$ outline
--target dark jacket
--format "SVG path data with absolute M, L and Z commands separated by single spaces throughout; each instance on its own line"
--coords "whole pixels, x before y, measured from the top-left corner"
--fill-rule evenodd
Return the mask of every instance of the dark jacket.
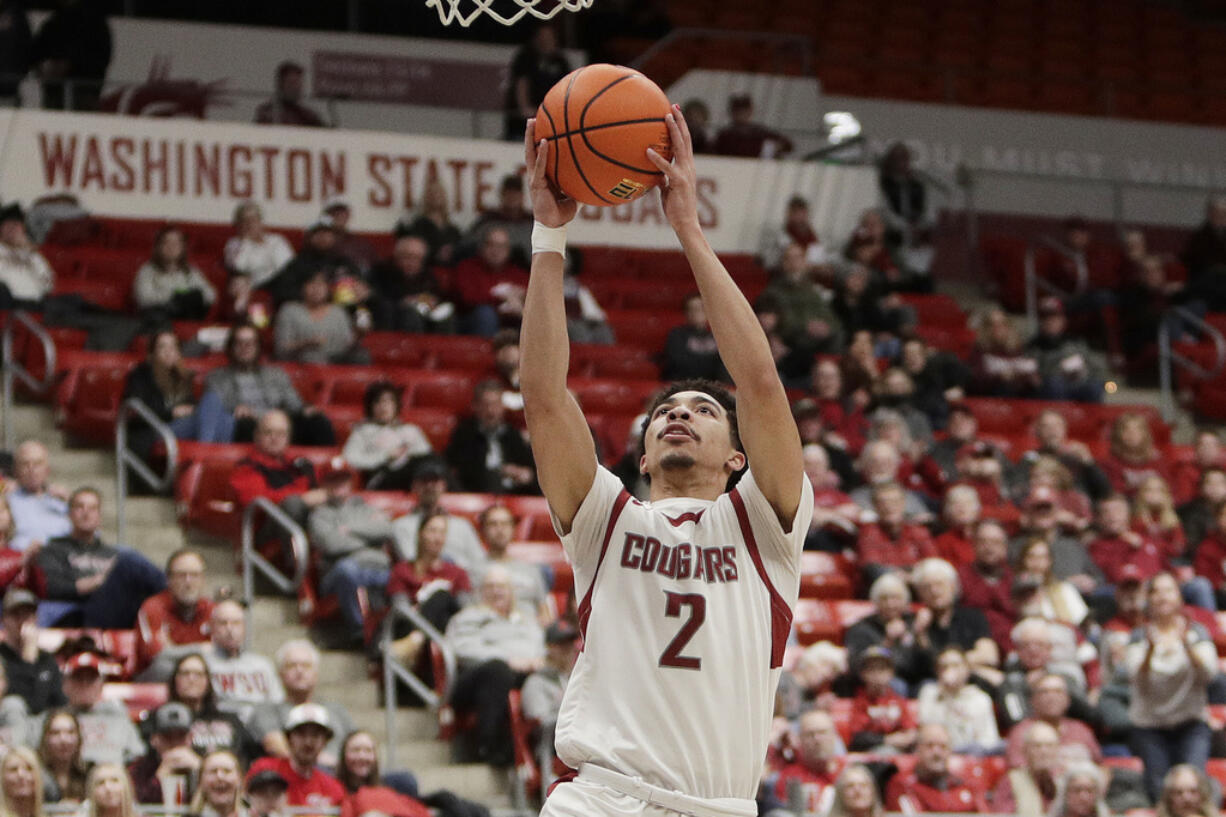
M 78 601 L 86 597 L 79 594 L 75 583 L 81 579 L 92 577 L 109 570 L 119 552 L 116 548 L 104 544 L 96 536 L 92 543 L 85 544 L 70 536 L 60 536 L 52 539 L 38 551 L 36 562 L 44 577 L 47 598 L 51 600 Z
M 486 460 L 491 442 L 479 427 L 475 418 L 468 416 L 459 422 L 452 435 L 444 455 L 455 474 L 461 490 L 466 492 L 499 493 L 509 492 L 498 472 L 486 468 Z M 502 463 L 535 468 L 530 448 L 520 433 L 510 425 L 504 424 L 493 437 L 502 448 Z M 517 490 L 530 493 L 535 492 L 535 485 Z
M 169 422 L 173 419 L 173 409 L 180 405 L 194 405 L 191 372 L 188 372 L 178 381 L 177 386 L 172 393 L 163 392 L 154 378 L 152 366 L 146 361 L 138 364 L 129 374 L 124 386 L 123 399 L 136 398 L 144 402 L 162 421 Z
M 34 663 L 27 663 L 8 643 L 0 643 L 0 658 L 3 662 L 10 694 L 15 694 L 24 699 L 32 716 L 50 709 L 65 706 L 68 702 L 62 688 L 62 673 L 52 653 L 40 650 Z

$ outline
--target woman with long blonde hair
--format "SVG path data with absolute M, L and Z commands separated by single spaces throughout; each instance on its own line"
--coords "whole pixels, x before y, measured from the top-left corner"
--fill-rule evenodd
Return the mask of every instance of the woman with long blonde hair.
M 1135 531 L 1149 537 L 1159 543 L 1165 552 L 1172 558 L 1182 556 L 1186 548 L 1186 541 L 1181 522 L 1176 512 L 1174 500 L 1167 481 L 1158 475 L 1152 475 L 1143 479 L 1138 486 L 1133 503 L 1133 527 Z
M 1118 416 L 1111 428 L 1109 453 L 1100 463 L 1114 490 L 1131 497 L 1144 479 L 1153 475 L 1168 478 L 1168 468 L 1154 442 L 1148 418 L 1141 413 L 1125 413 Z
M 237 755 L 224 749 L 207 754 L 201 763 L 198 787 L 190 805 L 190 813 L 199 817 L 235 817 L 245 812 L 240 797 L 242 783 L 242 771 Z
M 126 770 L 117 763 L 100 763 L 91 769 L 86 784 L 87 798 L 80 813 L 80 817 L 139 817 L 135 804 L 132 786 Z
M 1080 593 L 1070 582 L 1058 579 L 1053 572 L 1053 562 L 1050 545 L 1045 539 L 1037 537 L 1026 542 L 1019 553 L 1014 567 L 1015 589 L 1026 587 L 1033 588 L 1028 596 L 1018 598 L 1016 602 L 1023 616 L 1036 616 L 1078 626 L 1086 620 L 1089 610 Z
M 867 767 L 861 764 L 851 764 L 841 773 L 835 785 L 834 798 L 826 817 L 882 817 L 884 810 L 874 777 Z
M 0 766 L 0 817 L 43 817 L 43 777 L 41 765 L 33 751 L 23 746 L 15 746 L 8 749 Z

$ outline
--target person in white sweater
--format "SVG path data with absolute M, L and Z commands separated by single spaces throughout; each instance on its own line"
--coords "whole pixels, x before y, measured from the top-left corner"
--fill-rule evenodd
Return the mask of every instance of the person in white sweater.
M 172 318 L 202 319 L 217 298 L 215 289 L 199 270 L 188 262 L 186 236 L 180 228 L 169 226 L 160 230 L 155 239 L 151 258 L 138 270 L 133 286 L 133 299 L 140 310 L 163 310 Z
M 12 204 L 0 210 L 0 289 L 7 288 L 9 296 L 13 301 L 38 302 L 51 291 L 54 281 L 54 272 L 46 260 L 38 251 L 27 231 L 24 212 L 18 204 Z
M 431 444 L 417 425 L 400 421 L 403 389 L 385 379 L 370 384 L 366 389 L 363 401 L 366 419 L 354 426 L 343 448 L 342 456 L 349 465 L 363 474 L 367 490 L 394 490 L 407 491 L 411 489 L 412 468 L 419 458 L 432 452 Z
M 230 238 L 224 246 L 223 255 L 225 266 L 232 273 L 240 273 L 249 279 L 251 288 L 257 288 L 273 278 L 293 257 L 293 250 L 289 242 L 282 235 L 266 230 L 261 209 L 255 202 L 245 201 L 236 206 L 233 219 L 236 235 Z
M 918 719 L 920 724 L 937 723 L 944 725 L 949 732 L 954 752 L 960 754 L 984 755 L 1001 753 L 1004 746 L 997 727 L 992 698 L 969 682 L 970 666 L 963 651 L 954 645 L 939 652 L 936 659 L 937 681 L 926 684 L 920 691 L 918 697 Z

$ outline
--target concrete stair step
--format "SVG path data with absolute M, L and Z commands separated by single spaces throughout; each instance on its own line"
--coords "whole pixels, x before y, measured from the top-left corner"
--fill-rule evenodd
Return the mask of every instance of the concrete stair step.
M 482 803 L 489 807 L 510 807 L 510 788 L 509 771 L 495 770 L 483 764 L 449 764 L 413 770 L 417 777 L 420 791 L 427 793 L 441 789 L 448 789 L 462 796 Z
M 399 739 L 403 741 L 410 740 L 434 739 L 438 729 L 437 713 L 425 708 L 399 708 L 396 713 L 396 721 Z M 381 707 L 368 707 L 350 713 L 359 728 L 383 735 L 386 729 L 385 710 Z
M 10 448 L 15 447 L 20 441 L 30 438 L 40 439 L 53 450 L 62 450 L 61 436 L 55 424 L 50 408 L 44 405 L 34 404 L 18 404 L 13 407 L 13 436 L 8 441 Z
M 375 683 L 368 678 L 368 662 L 366 656 L 359 652 L 323 651 L 321 655 L 320 670 L 320 678 L 340 683 L 345 682 L 355 685 L 365 685 Z

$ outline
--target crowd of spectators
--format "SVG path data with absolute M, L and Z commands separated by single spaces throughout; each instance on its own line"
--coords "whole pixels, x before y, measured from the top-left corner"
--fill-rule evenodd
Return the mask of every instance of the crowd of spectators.
M 833 555 L 872 610 L 841 633 L 841 643 L 808 645 L 784 677 L 762 807 L 812 808 L 867 817 L 888 810 L 1097 815 L 1135 804 L 1189 817 L 1203 800 L 1214 733 L 1203 711 L 1226 700 L 1214 614 L 1226 598 L 1226 458 L 1214 432 L 1199 434 L 1191 461 L 1172 462 L 1145 413 L 1118 415 L 1103 446 L 1072 439 L 1060 409 L 1041 412 L 1022 449 L 980 433 L 972 396 L 1101 402 L 1121 352 L 1142 349 L 1164 319 L 1156 297 L 1211 308 L 1217 303 L 1226 204 L 1215 198 L 1182 256 L 1189 282 L 1177 286 L 1137 230 L 1122 237 L 1119 254 L 1095 245 L 1084 222 L 1071 218 L 1047 276 L 1072 294 L 1040 299 L 1033 334 L 996 306 L 975 316 L 976 344 L 966 360 L 923 342 L 908 295 L 932 291 L 932 205 L 904 147 L 894 145 L 881 164 L 882 206 L 862 212 L 851 236 L 819 236 L 807 200 L 791 198 L 759 249 L 772 278 L 753 304 L 794 402 L 816 508 L 805 548 Z M 540 492 L 520 413 L 516 333 L 527 283 L 531 222 L 518 176 L 501 181 L 498 204 L 464 231 L 451 220 L 445 186 L 433 179 L 419 209 L 400 218 L 390 258 L 377 259 L 342 201 L 327 202 L 296 253 L 249 201 L 238 206 L 223 259 L 229 277 L 217 287 L 189 261 L 190 233 L 163 228 L 135 277 L 130 301 L 152 334 L 123 394 L 141 399 L 183 439 L 251 444 L 229 477 L 238 509 L 266 498 L 309 531 L 322 595 L 336 598 L 350 648 L 366 647 L 383 614 L 408 607 L 444 635 L 459 660 L 451 704 L 474 715 L 470 757 L 503 768 L 512 762 L 507 692 L 522 687 L 524 712 L 539 726 L 539 762 L 546 779 L 553 775 L 551 728 L 580 637 L 551 592 L 551 574 L 507 555 L 517 520 L 498 495 Z M 13 482 L 0 504 L 0 574 L 6 578 L 0 729 L 12 747 L 0 770 L 23 763 L 48 802 L 105 800 L 118 777 L 121 800 L 202 804 L 225 815 L 242 789 L 254 804 L 309 806 L 419 795 L 410 776 L 371 767 L 374 743 L 335 702 L 316 700 L 320 654 L 309 642 L 287 642 L 272 658 L 248 650 L 244 607 L 206 593 L 201 555 L 179 550 L 161 570 L 132 548 L 99 539 L 103 494 L 52 482 L 47 447 L 30 440 L 15 449 Z M 402 417 L 403 392 L 390 380 L 370 384 L 363 419 L 345 440 L 278 363 L 365 364 L 364 334 L 375 330 L 474 334 L 494 340 L 490 369 L 442 450 Z M 61 661 L 37 648 L 40 627 L 135 628 L 137 676 L 166 686 L 168 701 L 135 728 L 124 710 L 101 696 L 112 658 L 89 648 Z M 54 288 L 54 272 L 29 239 L 20 207 L 0 210 L 0 300 L 36 309 Z M 699 296 L 690 294 L 658 357 L 663 378 L 726 378 Z M 787 138 L 753 121 L 752 99 L 733 97 L 728 128 L 710 133 L 701 103 L 686 106 L 697 144 L 724 155 L 780 157 L 792 148 Z M 514 76 L 507 119 L 524 117 L 549 74 L 568 68 L 544 25 Z M 229 322 L 222 365 L 200 378 L 185 366 L 181 342 L 166 322 L 210 318 Z M 593 344 L 616 340 L 574 257 L 566 281 L 571 333 Z M 264 121 L 314 124 L 300 102 L 302 69 L 286 63 Z M 425 631 L 393 613 L 391 659 L 429 678 Z M 1005 772 L 990 790 L 956 771 L 967 758 L 1004 757 Z M 411 492 L 414 510 L 394 519 L 354 489 Z M 491 495 L 477 525 L 445 509 L 448 491 Z M 291 446 L 336 446 L 338 456 L 318 468 Z M 632 446 L 620 475 L 631 492 L 644 495 Z M 134 421 L 133 445 L 150 454 L 155 438 Z M 1105 758 L 1138 756 L 1141 773 Z

